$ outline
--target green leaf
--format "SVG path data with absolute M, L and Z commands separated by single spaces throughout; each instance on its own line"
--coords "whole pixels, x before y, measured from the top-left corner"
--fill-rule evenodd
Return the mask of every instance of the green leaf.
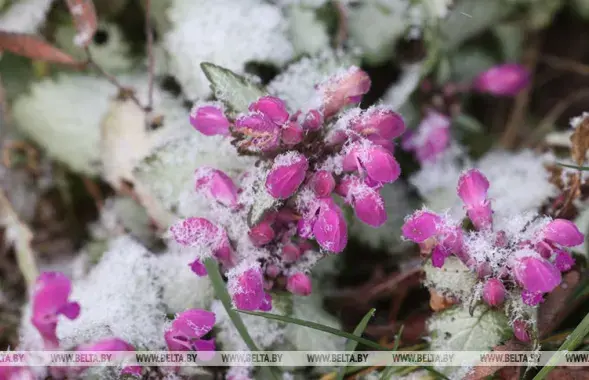
M 384 368 L 381 375 L 380 380 L 386 380 L 390 378 L 394 372 L 395 368 L 396 367 L 390 367 L 390 366 Z M 397 334 L 396 333 L 394 348 L 393 346 L 393 351 L 397 351 L 400 343 L 400 339 L 402 335 L 404 329 L 404 325 L 402 325 Z
M 463 130 L 468 132 L 475 133 L 479 133 L 483 132 L 484 128 L 482 124 L 475 118 L 466 114 L 462 113 L 453 119 L 455 124 Z
M 559 347 L 558 352 L 564 351 L 566 352 L 575 350 L 583 341 L 586 336 L 589 335 L 589 313 L 584 318 L 571 334 L 568 337 L 563 344 Z M 541 380 L 545 378 L 548 374 L 554 367 L 554 364 L 558 363 L 562 357 L 565 352 L 555 354 L 549 361 L 538 373 L 532 380 Z
M 227 105 L 233 112 L 246 112 L 250 104 L 265 95 L 265 91 L 256 84 L 242 76 L 236 74 L 229 70 L 211 63 L 203 62 L 201 68 L 211 84 L 211 88 L 216 97 Z
M 225 282 L 223 280 L 219 271 L 217 262 L 210 257 L 203 261 L 205 266 L 216 296 L 222 303 L 229 317 L 240 335 L 248 347 L 252 351 L 259 351 L 259 349 L 254 342 L 240 316 L 233 307 L 230 295 L 227 291 Z M 270 374 L 270 378 L 277 378 L 274 373 L 270 369 L 270 367 L 260 367 L 262 371 L 266 372 L 266 376 Z
M 274 314 L 270 313 L 236 310 L 240 313 L 248 314 L 280 321 L 287 323 L 295 324 L 317 330 L 329 333 L 352 340 L 377 350 L 382 350 L 386 351 L 390 350 L 389 348 L 382 346 L 377 343 L 361 337 L 331 327 L 316 323 L 295 318 Z
M 353 335 L 360 337 L 363 333 L 366 328 L 369 321 L 374 315 L 376 309 L 372 308 L 366 314 L 358 324 L 354 330 Z M 350 352 L 355 352 L 358 342 L 354 340 L 348 340 L 346 344 L 345 351 Z M 346 373 L 346 368 L 345 366 L 340 369 L 336 380 L 343 380 Z
M 429 322 L 428 329 L 432 340 L 430 346 L 432 351 L 483 351 L 491 349 L 512 336 L 512 331 L 508 323 L 508 319 L 502 311 L 492 309 L 479 303 L 472 311 L 472 315 L 467 309 L 459 306 L 448 309 L 432 317 Z M 465 374 L 460 371 L 469 371 L 468 362 L 462 368 L 446 367 L 441 371 L 453 378 L 462 378 Z

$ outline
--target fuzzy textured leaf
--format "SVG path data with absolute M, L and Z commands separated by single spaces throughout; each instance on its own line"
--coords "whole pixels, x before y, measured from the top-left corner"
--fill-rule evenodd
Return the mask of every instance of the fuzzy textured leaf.
M 223 102 L 235 112 L 246 112 L 250 104 L 265 95 L 265 91 L 257 85 L 246 78 L 236 74 L 229 70 L 211 63 L 203 62 L 200 66 L 211 84 L 211 88 L 216 97 Z
M 480 304 L 473 311 L 472 316 L 468 310 L 458 306 L 439 313 L 430 319 L 428 326 L 432 339 L 430 347 L 434 351 L 480 351 L 489 350 L 512 336 L 512 331 L 508 323 L 508 319 L 502 311 L 491 309 L 484 305 Z M 451 377 L 462 378 L 470 368 L 467 364 L 460 368 L 453 368 L 449 367 L 441 368 L 443 372 Z M 459 374 L 454 371 L 461 371 Z
M 14 54 L 26 57 L 31 59 L 63 64 L 68 65 L 80 65 L 79 61 L 36 36 L 25 34 L 0 31 L 0 51 L 8 51 Z
M 95 8 L 92 0 L 67 0 L 66 2 L 73 19 L 77 34 L 75 38 L 75 43 L 82 47 L 87 47 L 92 41 L 92 39 L 97 29 L 97 17 Z

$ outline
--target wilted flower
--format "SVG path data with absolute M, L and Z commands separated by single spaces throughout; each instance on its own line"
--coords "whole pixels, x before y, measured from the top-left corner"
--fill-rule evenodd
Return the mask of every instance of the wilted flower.
M 37 279 L 33 293 L 32 300 L 32 323 L 37 329 L 43 338 L 46 349 L 51 349 L 59 347 L 59 341 L 56 334 L 56 331 L 59 315 L 63 315 L 67 318 L 72 320 L 77 318 L 80 312 L 80 305 L 76 302 L 69 301 L 69 297 L 71 293 L 71 282 L 64 274 L 57 272 L 42 272 Z
M 167 346 L 170 351 L 215 351 L 215 343 L 213 339 L 201 339 L 212 330 L 214 326 L 216 318 L 214 313 L 199 309 L 190 309 L 177 315 L 169 328 L 165 332 L 164 336 Z
M 319 90 L 323 96 L 323 113 L 326 118 L 330 117 L 334 115 L 347 105 L 360 102 L 362 95 L 366 94 L 370 88 L 371 82 L 369 76 L 363 71 L 357 67 L 352 67 L 347 71 L 339 75 L 334 76 L 319 86 Z

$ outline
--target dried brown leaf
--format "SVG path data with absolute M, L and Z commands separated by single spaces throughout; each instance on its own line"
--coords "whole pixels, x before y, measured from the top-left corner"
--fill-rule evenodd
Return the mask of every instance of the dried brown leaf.
M 74 41 L 76 45 L 86 48 L 90 44 L 97 29 L 97 17 L 95 8 L 92 0 L 65 0 L 72 16 L 77 33 Z
M 438 312 L 446 309 L 457 303 L 457 301 L 451 297 L 445 296 L 440 294 L 433 289 L 429 288 L 430 296 L 430 307 L 433 311 Z
M 564 275 L 561 284 L 548 295 L 545 301 L 540 306 L 538 316 L 538 328 L 541 339 L 558 327 L 558 325 L 570 312 L 574 311 L 576 305 L 571 305 L 570 299 L 581 279 L 580 271 L 572 270 Z
M 79 65 L 80 63 L 69 55 L 36 36 L 26 34 L 14 33 L 4 31 L 0 31 L 0 51 L 8 51 L 14 54 L 37 60 L 70 65 Z
M 585 161 L 587 152 L 589 149 L 589 117 L 585 117 L 579 122 L 571 136 L 571 141 L 572 145 L 571 150 L 571 155 L 574 161 L 579 165 L 583 165 Z
M 497 366 L 476 366 L 466 375 L 465 380 L 476 380 L 483 379 L 487 377 L 491 376 L 497 372 L 497 371 L 501 371 L 507 367 L 499 365 Z M 526 347 L 522 343 L 515 340 L 510 340 L 504 344 L 499 346 L 494 347 L 492 351 L 498 352 L 505 351 L 527 351 Z M 514 373 L 510 371 L 506 371 L 510 373 L 502 375 L 507 375 L 506 379 L 507 378 L 520 378 L 518 377 L 514 377 Z M 505 377 L 501 377 L 502 379 Z

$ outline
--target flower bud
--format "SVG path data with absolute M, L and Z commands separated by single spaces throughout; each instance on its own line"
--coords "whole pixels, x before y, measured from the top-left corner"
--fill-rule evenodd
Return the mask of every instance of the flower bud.
M 275 232 L 272 227 L 270 222 L 264 222 L 264 221 L 252 227 L 249 233 L 249 237 L 256 247 L 260 247 L 267 244 L 273 240 L 275 236 Z
M 325 170 L 319 170 L 313 174 L 310 181 L 310 185 L 315 194 L 319 197 L 326 197 L 330 195 L 333 191 L 336 184 L 332 174 Z
M 281 155 L 275 158 L 274 163 L 266 179 L 266 188 L 269 194 L 278 199 L 286 199 L 293 195 L 304 180 L 308 166 L 308 162 L 305 156 L 297 152 L 290 152 Z
M 326 250 L 336 253 L 342 252 L 347 244 L 347 226 L 342 210 L 329 198 L 322 199 L 317 218 L 313 225 L 313 235 L 321 247 Z
M 367 138 L 374 143 L 383 147 L 389 150 L 393 147 L 392 140 L 402 135 L 405 130 L 405 124 L 401 116 L 392 110 L 380 108 L 373 108 L 373 109 L 366 111 L 360 120 L 355 123 L 352 127 L 354 130 Z
M 302 127 L 295 121 L 291 121 L 283 125 L 281 137 L 283 143 L 288 146 L 293 146 L 298 144 L 302 142 L 304 137 L 304 132 Z
M 201 167 L 195 171 L 195 190 L 206 190 L 210 196 L 223 205 L 230 207 L 236 207 L 238 198 L 237 188 L 230 177 L 221 171 L 219 170 L 208 167 Z
M 473 88 L 478 91 L 500 96 L 514 96 L 526 87 L 530 80 L 530 75 L 527 69 L 521 65 L 508 63 L 492 67 L 492 68 L 478 75 L 473 82 Z
M 281 271 L 279 267 L 273 264 L 269 264 L 271 265 L 267 265 L 266 270 L 266 275 L 271 278 L 275 278 L 279 275 Z
M 190 267 L 192 272 L 196 274 L 197 276 L 202 277 L 207 275 L 207 271 L 205 266 L 204 265 L 199 259 L 195 259 L 192 263 L 189 264 Z
M 359 144 L 354 144 L 347 150 L 343 160 L 343 169 L 346 171 L 352 171 L 357 170 L 361 172 L 365 171 L 368 177 L 372 180 L 379 183 L 393 183 L 399 176 L 401 171 L 398 163 L 390 152 L 380 146 L 371 144 L 367 146 Z
M 554 219 L 543 228 L 544 239 L 565 247 L 573 247 L 582 244 L 584 240 L 584 236 L 573 222 L 563 219 Z
M 531 341 L 530 336 L 528 331 L 528 327 L 527 323 L 521 320 L 515 320 L 513 326 L 514 334 L 517 339 L 523 342 L 527 343 Z
M 223 110 L 218 107 L 209 105 L 196 108 L 193 108 L 190 115 L 190 122 L 193 127 L 201 133 L 207 136 L 220 135 L 229 135 L 230 133 L 229 129 L 230 123 L 223 113 Z
M 310 278 L 306 274 L 299 272 L 288 277 L 287 282 L 286 289 L 290 292 L 296 295 L 307 296 L 311 293 L 312 289 L 312 283 Z
M 485 284 L 483 290 L 483 299 L 488 305 L 493 307 L 501 305 L 505 299 L 506 292 L 505 288 L 501 280 L 494 278 L 490 278 Z
M 264 285 L 262 273 L 260 267 L 253 266 L 240 272 L 234 273 L 230 273 L 228 283 L 228 289 L 236 308 L 243 310 L 258 310 L 262 304 L 266 295 L 264 291 Z
M 320 129 L 322 127 L 324 120 L 323 121 L 323 116 L 320 111 L 312 109 L 305 116 L 305 118 L 302 125 L 303 129 L 311 131 L 315 131 Z
M 319 86 L 319 90 L 323 93 L 323 112 L 325 119 L 334 115 L 347 105 L 360 102 L 361 98 L 370 88 L 371 82 L 369 76 L 363 71 L 357 67 L 353 66 L 347 72 L 333 76 Z
M 301 249 L 295 244 L 291 242 L 284 245 L 282 249 L 282 257 L 285 262 L 290 263 L 294 262 L 298 260 L 302 253 Z
M 434 162 L 446 151 L 451 141 L 451 137 L 450 128 L 451 122 L 450 118 L 443 114 L 432 110 L 428 110 L 425 116 L 417 127 L 415 132 L 403 134 L 401 146 L 408 151 L 413 151 L 417 159 L 422 165 L 427 163 Z
M 264 114 L 260 113 L 253 113 L 241 116 L 235 121 L 235 131 L 241 134 L 247 143 L 241 142 L 253 151 L 272 151 L 279 147 L 280 142 L 281 128 L 274 123 L 273 121 Z
M 278 125 L 282 125 L 289 119 L 289 115 L 284 102 L 280 99 L 275 97 L 269 96 L 264 96 L 259 99 L 253 103 L 249 106 L 249 110 L 253 112 L 260 112 L 267 116 L 273 122 Z
M 350 187 L 347 198 L 351 200 L 351 204 L 355 212 L 356 217 L 363 222 L 375 228 L 383 225 L 387 219 L 387 215 L 383 198 L 379 192 L 362 182 L 359 182 Z

